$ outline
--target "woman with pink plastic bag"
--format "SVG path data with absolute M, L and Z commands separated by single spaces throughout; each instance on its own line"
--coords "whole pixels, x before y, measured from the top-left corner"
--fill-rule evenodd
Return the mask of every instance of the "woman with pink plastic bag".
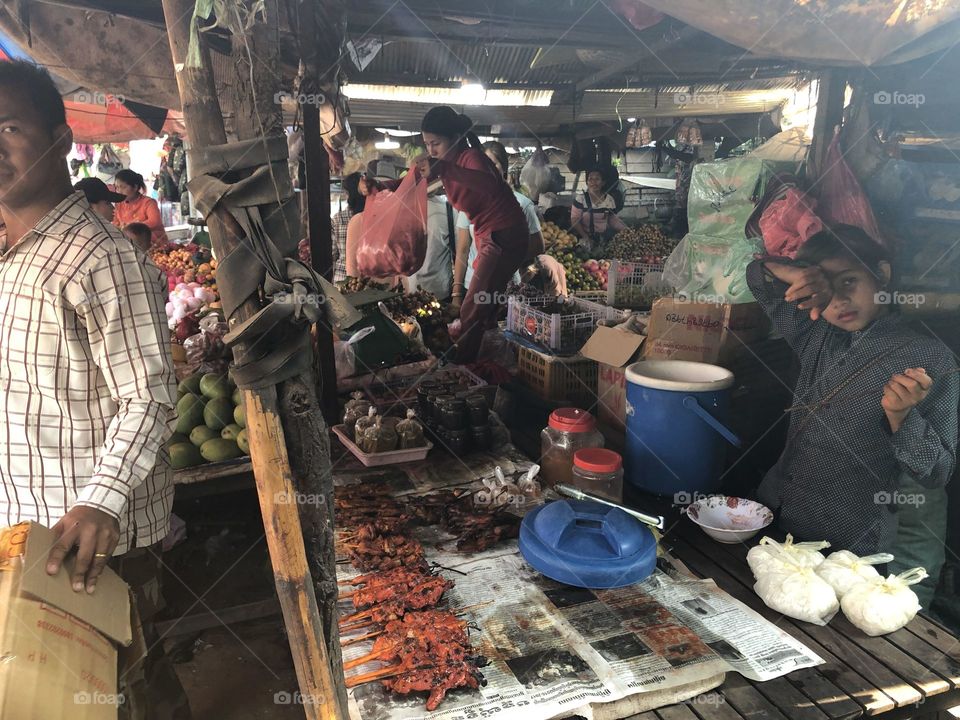
M 495 325 L 500 302 L 510 279 L 524 261 L 528 253 L 529 231 L 524 214 L 512 191 L 483 150 L 470 118 L 445 105 L 431 108 L 423 118 L 421 129 L 427 153 L 415 159 L 417 175 L 442 181 L 448 201 L 457 211 L 466 213 L 474 227 L 478 255 L 474 267 L 474 274 L 460 310 L 461 333 L 457 339 L 456 361 L 462 363 L 474 362 L 478 353 L 484 332 Z

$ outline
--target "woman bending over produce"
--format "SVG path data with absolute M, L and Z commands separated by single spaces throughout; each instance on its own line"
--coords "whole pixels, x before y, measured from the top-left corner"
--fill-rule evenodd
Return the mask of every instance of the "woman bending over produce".
M 921 335 L 908 328 L 890 299 L 891 264 L 887 252 L 857 227 L 839 225 L 814 235 L 801 247 L 796 260 L 761 258 L 748 265 L 747 280 L 754 295 L 801 360 L 801 371 L 795 390 L 786 449 L 759 486 L 759 499 L 778 512 L 782 529 L 806 540 L 829 540 L 834 550 L 847 549 L 861 555 L 887 551 L 925 567 L 935 582 L 943 561 L 947 506 L 944 488 L 954 469 L 958 426 L 958 377 L 950 351 L 938 340 Z M 927 532 L 906 532 L 922 523 Z
M 513 193 L 491 161 L 484 153 L 469 118 L 446 106 L 433 107 L 424 117 L 421 128 L 427 154 L 416 158 L 416 170 L 430 179 L 439 178 L 443 183 L 448 200 L 455 210 L 466 213 L 474 227 L 478 255 L 470 285 L 460 309 L 461 334 L 457 341 L 457 362 L 468 363 L 476 359 L 484 331 L 495 324 L 498 306 L 496 299 L 502 296 L 511 277 L 527 257 L 530 233 L 522 210 Z

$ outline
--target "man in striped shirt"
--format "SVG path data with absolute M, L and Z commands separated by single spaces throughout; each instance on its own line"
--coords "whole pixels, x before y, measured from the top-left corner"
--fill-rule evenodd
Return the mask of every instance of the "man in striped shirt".
M 161 683 L 167 698 L 159 703 L 128 696 L 120 717 L 144 717 L 147 701 L 155 712 L 151 717 L 189 718 L 179 685 L 156 637 L 150 638 L 150 616 L 159 606 L 159 543 L 167 532 L 173 492 L 169 467 L 163 447 L 176 397 L 161 273 L 116 229 L 93 212 L 83 194 L 72 190 L 66 162 L 73 141 L 60 95 L 46 71 L 25 62 L 0 62 L 0 325 L 0 525 L 32 520 L 53 528 L 58 539 L 48 558 L 47 573 L 59 573 L 65 555 L 77 553 L 71 581 L 76 592 L 94 593 L 97 579 L 109 561 L 137 594 L 147 642 L 154 645 L 143 663 L 135 661 L 131 673 L 121 673 L 121 689 Z

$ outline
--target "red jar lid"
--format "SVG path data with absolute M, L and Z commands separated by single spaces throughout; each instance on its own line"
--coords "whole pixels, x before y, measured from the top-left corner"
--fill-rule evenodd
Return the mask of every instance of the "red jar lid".
M 601 448 L 585 448 L 575 452 L 573 459 L 574 466 L 590 472 L 599 473 L 612 473 L 621 469 L 622 465 L 622 460 L 620 455 L 613 451 Z
M 552 412 L 549 419 L 549 427 L 559 431 L 575 433 L 594 431 L 596 424 L 595 419 L 590 412 L 575 408 L 561 408 Z

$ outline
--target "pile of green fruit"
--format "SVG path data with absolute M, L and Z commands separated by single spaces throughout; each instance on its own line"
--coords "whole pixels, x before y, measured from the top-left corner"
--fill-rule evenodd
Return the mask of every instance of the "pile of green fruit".
M 249 454 L 249 445 L 247 437 L 245 409 L 241 393 L 227 374 L 197 373 L 184 379 L 178 386 L 177 420 L 174 434 L 168 442 L 171 464 L 174 470 L 195 466 L 207 462 L 221 462 Z
M 562 252 L 556 253 L 550 252 L 564 267 L 566 275 L 567 292 L 572 292 L 584 290 L 603 290 L 602 285 L 584 265 L 584 260 L 572 252 Z

